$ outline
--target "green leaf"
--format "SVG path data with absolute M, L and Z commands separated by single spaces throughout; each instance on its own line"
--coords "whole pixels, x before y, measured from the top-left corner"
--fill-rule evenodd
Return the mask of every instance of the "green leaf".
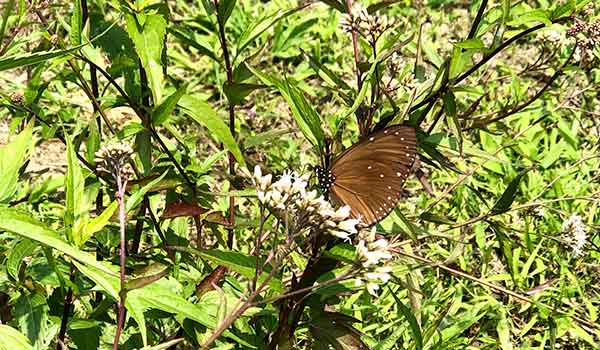
M 102 333 L 102 323 L 97 321 L 85 320 L 79 320 L 75 319 L 69 322 L 69 326 L 68 333 L 69 337 L 77 347 L 77 349 L 98 349 L 100 344 L 100 337 Z
M 29 151 L 32 139 L 33 131 L 33 123 L 30 123 L 19 135 L 15 137 L 13 141 L 0 148 L 0 203 L 8 203 L 12 198 L 17 189 L 18 183 L 19 170 L 22 166 Z
M 188 301 L 179 295 L 175 294 L 172 287 L 165 278 L 140 288 L 128 291 L 125 304 L 128 311 L 138 324 L 139 329 L 144 345 L 147 345 L 147 330 L 145 324 L 144 311 L 151 309 L 156 309 L 160 310 L 194 320 L 203 325 L 212 329 L 216 328 L 216 320 L 213 314 L 208 311 L 210 307 L 201 303 L 193 304 Z M 118 277 L 103 272 L 91 266 L 79 263 L 75 263 L 76 267 L 89 278 L 96 283 L 98 287 L 108 293 L 113 299 L 118 300 L 119 296 L 119 289 L 120 281 Z
M 498 201 L 494 205 L 491 210 L 491 214 L 495 214 L 494 215 L 503 213 L 509 210 L 511 205 L 516 197 L 520 182 L 523 177 L 530 169 L 526 169 L 518 174 L 509 184 Z
M 516 18 L 508 23 L 509 26 L 516 27 L 525 24 L 532 27 L 535 23 L 540 22 L 549 27 L 552 23 L 550 19 L 550 14 L 545 10 L 540 9 L 536 9 L 520 15 L 515 17 Z
M 421 332 L 420 327 L 415 316 L 411 310 L 406 306 L 402 302 L 390 287 L 390 293 L 393 297 L 398 307 L 398 313 L 403 315 L 409 323 L 415 342 L 415 349 L 419 350 L 423 350 L 423 341 Z
M 326 4 L 332 8 L 342 13 L 346 13 L 346 8 L 344 3 L 338 0 L 319 0 L 322 2 Z
M 300 7 L 293 9 L 285 12 L 281 10 L 263 17 L 258 18 L 253 22 L 246 26 L 246 30 L 239 36 L 236 45 L 236 51 L 238 55 L 243 52 L 245 48 L 263 33 L 270 28 L 271 28 L 280 20 L 300 10 L 302 8 Z M 237 55 L 234 61 L 234 66 L 237 66 Z
M 2 19 L 2 23 L 0 27 L 0 43 L 3 43 L 5 37 L 8 20 L 15 7 L 15 0 L 9 0 L 5 2 L 4 1 L 3 8 Z
M 87 265 L 92 266 L 108 273 L 113 273 L 113 271 L 97 260 L 94 255 L 82 251 L 72 246 L 60 237 L 58 233 L 48 227 L 44 224 L 34 219 L 30 214 L 11 208 L 0 208 L 0 230 L 8 231 L 30 239 L 55 249 Z
M 507 319 L 505 310 L 502 308 L 500 311 L 500 319 L 497 324 L 496 329 L 498 336 L 501 350 L 513 350 L 510 331 L 511 328 L 509 320 Z
M 230 83 L 226 81 L 223 86 L 223 90 L 229 102 L 234 105 L 238 105 L 242 104 L 244 100 L 249 94 L 255 90 L 260 89 L 266 87 L 265 85 L 254 84 L 242 83 Z
M 150 131 L 145 128 L 139 131 L 135 136 L 135 140 L 134 147 L 141 164 L 142 164 L 143 174 L 145 177 L 149 174 L 152 168 L 152 148 L 151 135 Z
M 39 350 L 46 349 L 51 339 L 47 339 L 48 331 L 48 313 L 49 309 L 44 296 L 40 293 L 35 293 L 31 294 L 22 294 L 16 302 L 13 313 L 21 329 L 33 345 L 32 349 Z
M 204 250 L 200 250 L 188 247 L 173 247 L 174 249 L 197 255 L 218 265 L 224 266 L 242 275 L 247 278 L 255 278 L 256 262 L 255 257 L 232 251 L 224 251 L 216 249 Z M 273 277 L 269 282 L 269 286 L 278 292 L 283 290 L 283 285 L 280 279 Z M 259 285 L 267 277 L 268 271 L 263 271 L 258 280 Z M 266 269 L 268 266 L 259 265 Z
M 420 219 L 422 220 L 440 224 L 451 225 L 455 223 L 455 221 L 451 219 L 446 216 L 433 213 L 429 212 L 425 212 L 421 214 L 420 215 Z
M 324 139 L 324 134 L 321 125 L 321 118 L 313 108 L 311 104 L 307 101 L 299 90 L 289 82 L 280 80 L 272 76 L 249 67 L 253 74 L 259 78 L 264 84 L 276 88 L 282 95 L 288 104 L 297 123 L 300 129 L 306 138 L 313 146 L 317 147 L 319 151 L 323 149 Z
M 450 127 L 452 132 L 459 142 L 460 153 L 462 154 L 463 148 L 463 141 L 462 128 L 458 119 L 457 112 L 456 104 L 456 100 L 455 96 L 453 92 L 450 91 L 443 95 L 444 110 L 447 116 L 449 117 L 448 124 Z
M 577 6 L 577 0 L 570 0 L 563 4 L 558 4 L 557 2 L 557 7 L 552 11 L 551 16 L 553 18 L 557 18 L 562 17 L 566 15 L 572 15 Z M 584 1 L 587 3 L 594 0 L 587 0 L 589 1 Z
M 88 136 L 86 140 L 86 160 L 91 163 L 94 164 L 95 153 L 100 149 L 101 139 L 96 120 L 91 117 L 88 124 Z
M 221 0 L 218 4 L 218 16 L 221 23 L 224 26 L 229 18 L 236 4 L 236 0 Z
M 81 0 L 73 0 L 73 7 L 71 16 L 70 35 L 71 44 L 74 46 L 80 45 L 82 42 L 83 20 L 82 15 L 82 7 Z
M 6 269 L 9 275 L 11 275 L 15 280 L 19 280 L 19 271 L 25 257 L 31 256 L 32 254 L 38 246 L 38 243 L 28 239 L 23 239 L 16 244 L 10 251 L 10 253 L 6 262 Z
M 455 43 L 453 43 L 454 46 L 459 48 L 466 49 L 484 49 L 486 48 L 484 43 L 481 39 L 477 38 L 472 38 L 474 39 L 470 39 Z
M 162 64 L 162 58 L 166 34 L 167 20 L 160 14 L 152 14 L 136 15 L 132 13 L 125 12 L 125 18 L 127 26 L 127 31 L 134 45 L 136 52 L 147 75 L 155 106 L 162 101 L 162 87 L 164 78 Z M 143 23 L 139 20 L 143 15 Z
M 0 324 L 0 350 L 30 350 L 32 347 L 27 337 L 15 329 L 7 325 Z
M 126 204 L 126 213 L 128 213 L 140 204 L 145 194 L 157 184 L 165 177 L 168 172 L 168 169 L 160 176 L 154 179 L 145 185 L 140 189 L 136 191 L 127 199 Z
M 186 32 L 183 28 L 173 27 L 169 27 L 168 32 L 182 41 L 186 44 L 189 45 L 197 50 L 203 55 L 207 56 L 211 58 L 216 62 L 220 62 L 220 58 L 216 56 L 212 49 L 211 45 L 202 38 L 190 33 Z
M 355 248 L 351 245 L 346 243 L 342 243 L 336 245 L 330 249 L 324 252 L 324 256 L 328 257 L 347 263 L 351 264 L 355 261 L 356 257 Z
M 246 149 L 257 146 L 261 146 L 269 143 L 276 139 L 278 139 L 284 135 L 292 133 L 294 131 L 291 129 L 275 129 L 269 130 L 255 135 L 249 136 L 243 143 L 244 149 Z
M 186 92 L 187 88 L 187 84 L 184 84 L 172 94 L 167 97 L 162 103 L 155 107 L 152 113 L 152 120 L 154 126 L 159 126 L 167 121 L 177 104 L 181 98 Z
M 91 220 L 84 226 L 81 239 L 81 245 L 85 244 L 95 233 L 99 231 L 103 228 L 109 223 L 111 218 L 118 207 L 117 201 L 113 201 L 100 215 Z
M 128 291 L 141 288 L 154 282 L 166 276 L 170 272 L 170 267 L 163 267 L 162 270 L 153 273 L 149 273 L 142 276 L 137 277 L 130 279 L 126 282 L 125 287 Z M 156 264 L 159 265 L 161 264 Z
M 85 206 L 83 202 L 84 198 L 84 179 L 77 155 L 70 138 L 66 137 L 67 149 L 67 170 L 65 178 L 65 209 L 64 220 L 67 227 L 67 239 L 79 247 L 83 244 L 81 237 L 81 231 L 87 219 L 87 214 L 85 211 Z
M 186 114 L 198 123 L 204 126 L 210 131 L 211 135 L 224 144 L 227 149 L 231 152 L 239 163 L 245 168 L 246 164 L 238 145 L 230 132 L 228 127 L 222 119 L 212 108 L 208 103 L 194 96 L 188 95 L 184 95 L 180 100 L 178 104 Z
M 61 57 L 67 55 L 72 52 L 76 51 L 88 44 L 83 44 L 72 48 L 61 50 L 36 52 L 31 54 L 14 56 L 5 58 L 0 60 L 0 71 L 12 69 L 39 63 L 49 60 L 53 58 Z

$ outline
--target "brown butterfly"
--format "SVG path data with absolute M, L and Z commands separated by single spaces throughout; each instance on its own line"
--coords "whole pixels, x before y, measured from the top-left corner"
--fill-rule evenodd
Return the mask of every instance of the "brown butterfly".
M 328 193 L 333 203 L 339 205 L 349 205 L 353 218 L 361 218 L 362 224 L 370 226 L 385 218 L 394 208 L 400 199 L 404 182 L 409 174 L 417 155 L 416 148 L 417 144 L 415 128 L 404 125 L 393 125 L 370 135 L 366 137 L 346 150 L 332 162 L 328 170 L 316 166 L 315 171 L 322 191 Z

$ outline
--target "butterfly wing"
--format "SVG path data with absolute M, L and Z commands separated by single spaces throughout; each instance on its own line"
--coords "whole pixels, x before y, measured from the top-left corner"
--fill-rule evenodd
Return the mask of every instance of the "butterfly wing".
M 335 179 L 330 189 L 330 194 L 334 202 L 350 206 L 352 215 L 356 218 L 361 217 L 364 224 L 370 226 L 379 221 L 389 214 L 398 203 L 403 185 L 415 160 L 416 154 L 416 133 L 414 128 L 402 125 L 398 125 L 389 127 L 369 136 L 351 147 L 333 162 L 330 170 Z

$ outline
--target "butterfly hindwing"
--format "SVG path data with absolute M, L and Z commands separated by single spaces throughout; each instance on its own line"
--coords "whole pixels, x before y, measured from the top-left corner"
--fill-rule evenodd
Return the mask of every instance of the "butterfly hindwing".
M 389 127 L 369 136 L 348 149 L 337 159 L 333 163 L 330 170 L 335 180 L 331 186 L 330 192 L 334 201 L 350 206 L 353 217 L 361 217 L 364 224 L 369 226 L 379 221 L 389 214 L 399 201 L 403 184 L 408 176 L 416 156 L 416 133 L 413 127 L 399 125 Z

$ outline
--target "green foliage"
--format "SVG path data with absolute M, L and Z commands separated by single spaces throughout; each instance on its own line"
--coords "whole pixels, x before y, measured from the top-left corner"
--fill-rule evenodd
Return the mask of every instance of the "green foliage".
M 7 1 L 0 6 L 0 350 L 45 349 L 120 349 L 334 349 L 338 350 L 553 349 L 598 349 L 599 195 L 599 131 L 600 39 L 597 35 L 600 7 L 592 0 L 546 1 L 355 1 L 351 10 L 343 0 L 303 1 L 214 0 L 192 1 Z M 344 241 L 329 234 L 330 223 L 299 209 L 304 201 L 285 202 L 293 183 L 271 184 L 295 171 L 307 184 L 306 191 L 321 191 L 311 169 L 325 165 L 369 133 L 400 122 L 416 127 L 419 156 L 394 211 L 371 231 L 363 230 Z M 365 250 L 377 263 L 365 263 Z M 134 157 L 123 156 L 130 144 Z M 258 165 L 262 174 L 249 174 Z

